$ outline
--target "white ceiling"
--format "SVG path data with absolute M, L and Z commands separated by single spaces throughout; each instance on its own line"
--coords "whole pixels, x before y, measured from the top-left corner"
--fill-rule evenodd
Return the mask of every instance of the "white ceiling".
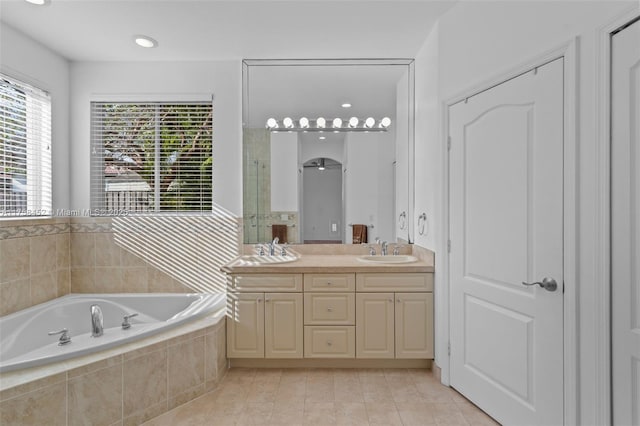
M 52 49 L 72 61 L 141 61 L 206 60 L 244 58 L 381 58 L 414 57 L 437 19 L 451 7 L 455 0 L 374 1 L 354 0 L 327 1 L 309 0 L 284 1 L 152 0 L 54 0 L 47 6 L 36 6 L 21 0 L 0 0 L 0 20 Z M 134 34 L 145 34 L 158 40 L 159 46 L 153 49 L 143 49 L 133 45 L 132 38 Z

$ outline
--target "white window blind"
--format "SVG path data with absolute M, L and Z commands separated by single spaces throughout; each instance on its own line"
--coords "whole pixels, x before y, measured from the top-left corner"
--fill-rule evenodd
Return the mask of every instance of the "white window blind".
M 213 156 L 212 125 L 213 106 L 211 102 L 195 103 L 124 103 L 92 102 L 91 206 L 93 215 L 119 215 L 134 212 L 212 212 L 212 160 Z
M 44 216 L 52 214 L 51 148 L 51 98 L 45 91 L 0 74 L 0 217 L 15 216 Z

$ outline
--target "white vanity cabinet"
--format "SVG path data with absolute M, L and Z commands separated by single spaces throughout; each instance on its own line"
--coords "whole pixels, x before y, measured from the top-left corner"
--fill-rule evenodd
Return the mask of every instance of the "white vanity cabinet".
M 303 273 L 238 273 L 230 275 L 228 289 L 227 354 L 228 358 L 315 359 L 402 359 L 419 360 L 434 359 L 433 292 L 433 273 L 416 272 Z
M 230 277 L 228 298 L 227 345 L 227 357 L 232 358 L 299 358 L 303 357 L 303 317 L 302 274 L 247 274 Z
M 417 273 L 362 273 L 357 275 L 356 290 L 356 309 L 357 313 L 356 326 L 356 358 L 364 358 L 432 359 L 434 355 L 433 292 L 433 274 Z

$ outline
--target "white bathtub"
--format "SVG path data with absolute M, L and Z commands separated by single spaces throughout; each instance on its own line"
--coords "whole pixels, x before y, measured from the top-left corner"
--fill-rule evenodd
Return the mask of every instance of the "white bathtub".
M 223 313 L 226 308 L 226 298 L 224 294 L 71 294 L 0 318 L 0 372 L 8 371 L 41 365 L 80 356 L 99 351 L 170 329 L 191 320 L 218 312 Z M 93 303 L 99 305 L 102 311 L 104 320 L 104 334 L 99 337 L 91 337 L 90 307 Z M 60 335 L 49 336 L 48 332 L 60 330 L 67 327 L 72 342 L 63 346 L 58 345 Z M 124 315 L 139 313 L 136 317 L 130 319 L 131 328 L 124 330 L 121 326 Z

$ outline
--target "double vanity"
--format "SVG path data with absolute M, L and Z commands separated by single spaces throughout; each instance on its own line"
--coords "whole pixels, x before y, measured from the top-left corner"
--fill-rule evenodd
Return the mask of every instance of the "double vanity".
M 242 256 L 222 268 L 228 274 L 227 287 L 228 313 L 227 328 L 227 355 L 233 366 L 310 366 L 314 365 L 337 366 L 359 365 L 376 366 L 429 366 L 434 354 L 433 299 L 433 253 L 427 252 L 417 257 L 407 255 L 367 256 L 350 254 L 332 255 L 304 254 L 300 256 Z

